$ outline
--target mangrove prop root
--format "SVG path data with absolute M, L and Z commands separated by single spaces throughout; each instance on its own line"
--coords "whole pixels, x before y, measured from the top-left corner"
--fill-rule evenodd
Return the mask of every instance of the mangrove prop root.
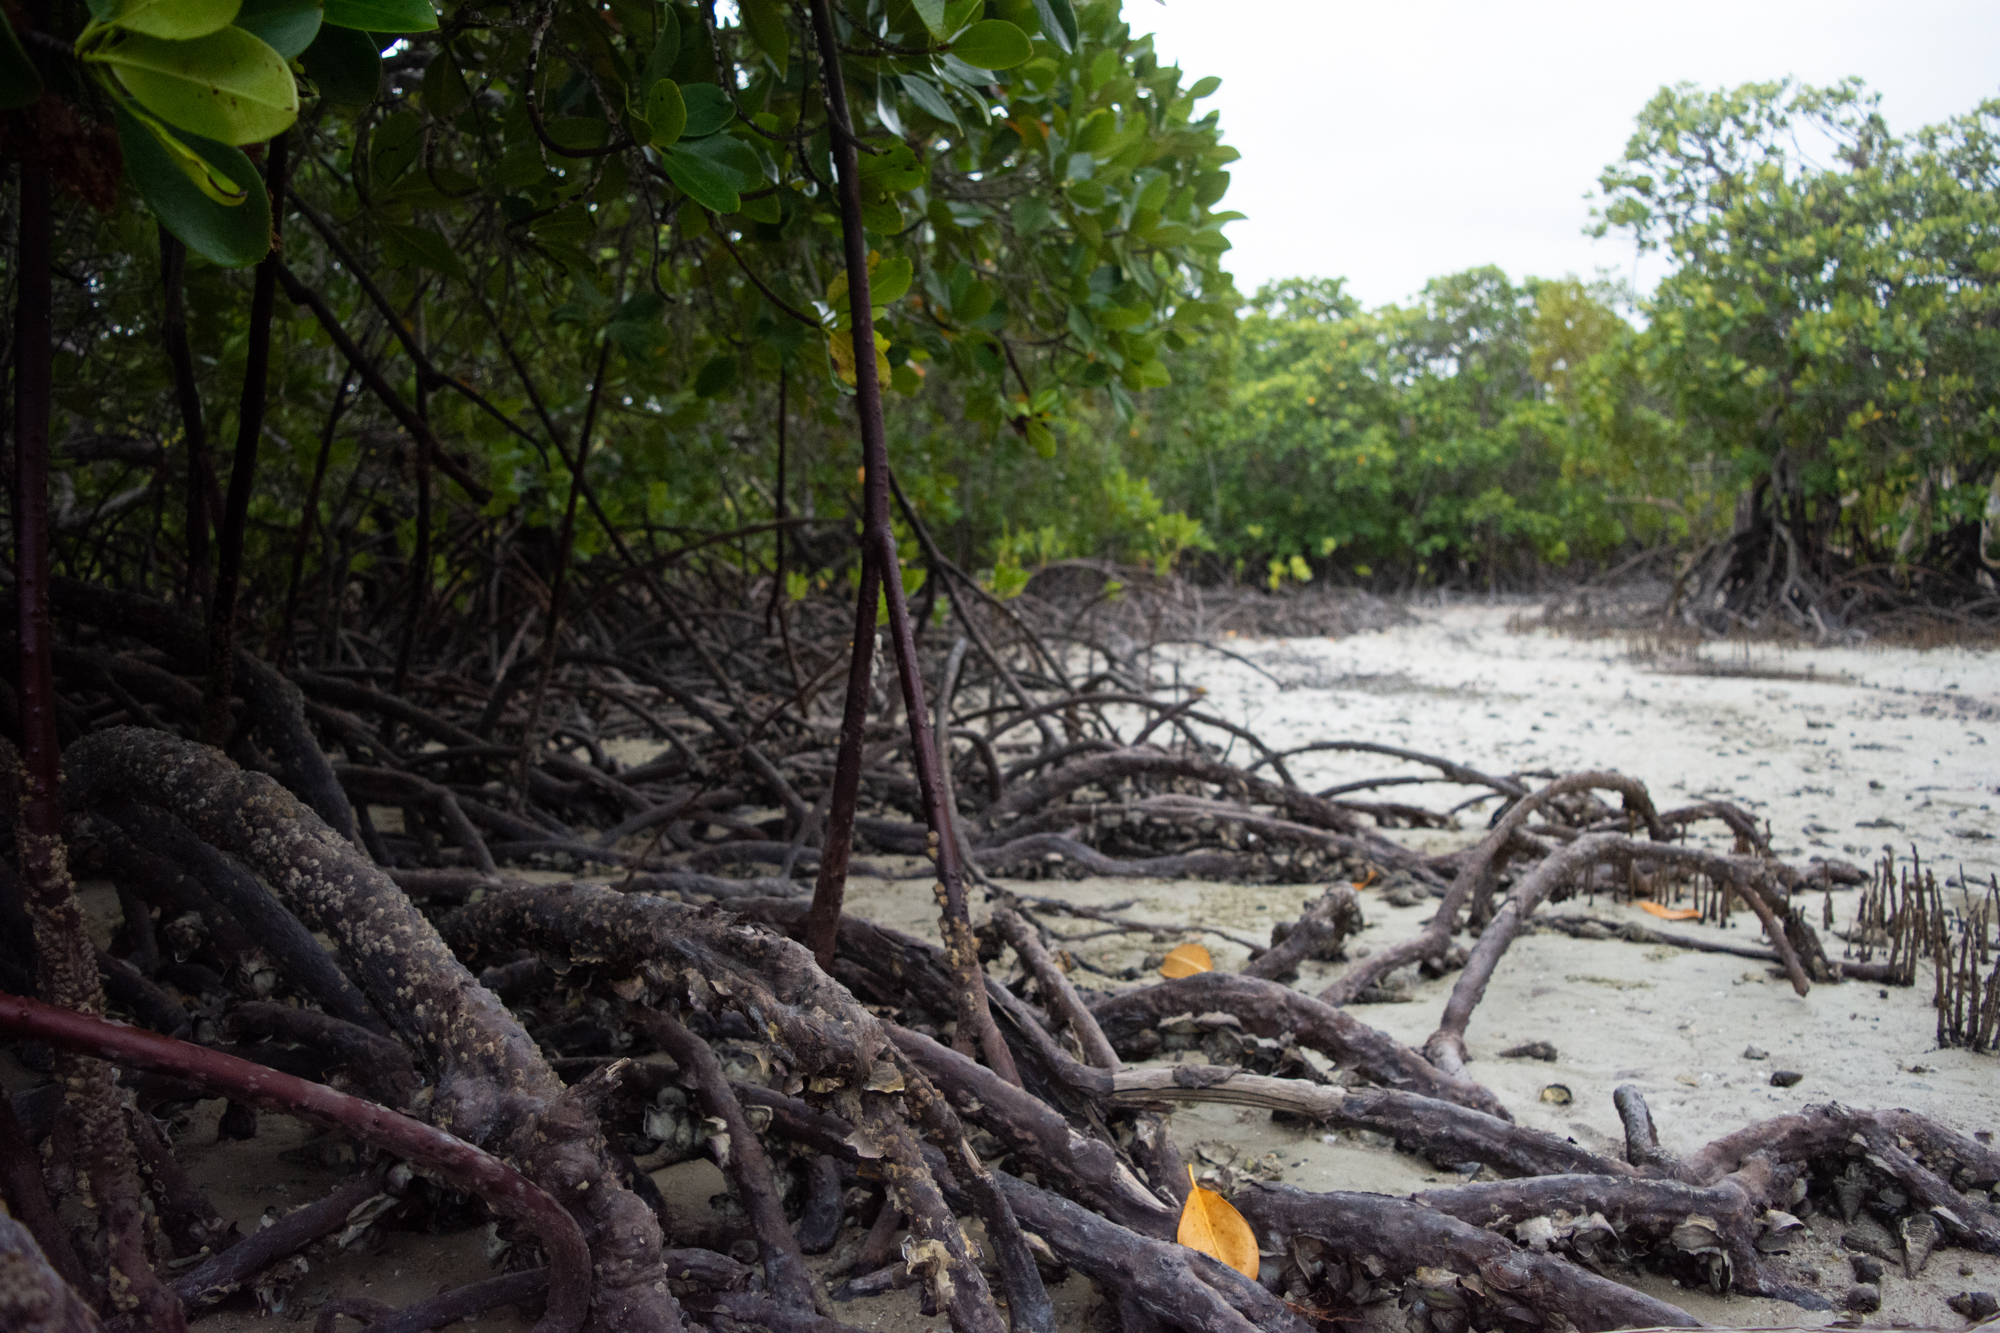
M 212 1304 L 232 1293 L 265 1268 L 340 1228 L 357 1208 L 377 1195 L 382 1189 L 381 1175 L 371 1172 L 351 1176 L 326 1195 L 296 1209 L 178 1277 L 173 1284 L 177 1294 L 191 1308 Z
M 707 1113 L 724 1122 L 730 1145 L 725 1168 L 748 1212 L 764 1265 L 767 1286 L 777 1303 L 795 1309 L 816 1308 L 814 1285 L 797 1240 L 785 1216 L 762 1143 L 753 1131 L 711 1047 L 670 1015 L 641 1007 L 633 1010 L 637 1025 L 694 1078 L 695 1089 Z
M 1555 1313 L 1584 1333 L 1637 1326 L 1693 1327 L 1697 1322 L 1675 1306 L 1632 1290 L 1559 1257 L 1523 1249 L 1499 1235 L 1411 1200 L 1369 1194 L 1308 1192 L 1254 1182 L 1237 1192 L 1234 1202 L 1261 1235 L 1284 1246 L 1297 1237 L 1310 1237 L 1367 1272 L 1415 1276 L 1420 1269 L 1445 1270 L 1454 1280 L 1432 1276 L 1422 1280 L 1437 1284 L 1426 1303 L 1434 1307 L 1457 1308 L 1473 1298 L 1491 1304 L 1502 1317 L 1540 1319 Z M 1420 1281 L 1404 1289 L 1419 1300 L 1426 1296 Z
M 1004 906 L 994 911 L 994 919 L 1026 967 L 1036 978 L 1050 1007 L 1062 1015 L 1083 1054 L 1086 1063 L 1100 1068 L 1116 1070 L 1119 1066 L 1119 1058 L 1089 1009 L 1061 966 L 1045 947 L 1035 927 L 1017 912 Z
M 1376 1132 L 1394 1139 L 1398 1146 L 1448 1168 L 1475 1161 L 1509 1175 L 1591 1172 L 1622 1176 L 1633 1171 L 1627 1164 L 1595 1154 L 1558 1135 L 1518 1125 L 1475 1109 L 1394 1089 L 1341 1087 L 1245 1073 L 1232 1067 L 1185 1064 L 1169 1069 L 1126 1070 L 1112 1077 L 1104 1094 L 1117 1104 L 1135 1105 L 1209 1101 L 1261 1107 L 1333 1127 Z
M 51 1265 L 32 1234 L 0 1206 L 0 1327 L 25 1333 L 95 1333 L 101 1326 L 94 1312 Z
M 1679 868 L 1696 870 L 1742 886 L 1744 899 L 1755 909 L 1778 956 L 1784 960 L 1796 992 L 1803 996 L 1810 988 L 1798 958 L 1758 885 L 1749 881 L 1750 870 L 1734 859 L 1691 848 L 1637 842 L 1614 834 L 1587 834 L 1551 853 L 1518 880 L 1483 931 L 1453 989 L 1438 1029 L 1425 1044 L 1424 1053 L 1436 1067 L 1452 1074 L 1462 1073 L 1465 1061 L 1464 1033 L 1499 961 L 1537 907 L 1569 879 L 1607 861 L 1645 856 Z
M 1307 958 L 1337 950 L 1344 939 L 1360 930 L 1364 924 L 1358 896 L 1352 888 L 1342 886 L 1331 889 L 1309 907 L 1281 941 L 1246 965 L 1242 974 L 1273 980 L 1285 980 L 1296 974 L 1299 963 Z
M 1350 1003 L 1369 987 L 1404 966 L 1444 954 L 1458 925 L 1458 916 L 1476 899 L 1488 894 L 1526 819 L 1558 798 L 1571 793 L 1603 789 L 1617 790 L 1624 798 L 1629 816 L 1644 822 L 1657 838 L 1666 836 L 1643 785 L 1618 773 L 1589 772 L 1565 776 L 1517 799 L 1497 817 L 1489 834 L 1464 857 L 1443 899 L 1425 930 L 1411 939 L 1383 949 L 1350 968 L 1320 993 L 1319 999 L 1332 1006 Z
M 566 570 L 561 624 L 548 624 L 546 564 L 509 536 L 448 538 L 443 556 L 488 618 L 459 618 L 407 568 L 381 576 L 387 600 L 329 581 L 326 623 L 282 651 L 314 666 L 283 677 L 240 654 L 231 752 L 244 768 L 156 729 L 199 725 L 202 638 L 191 620 L 126 595 L 58 587 L 83 633 L 54 659 L 78 731 L 65 793 L 79 857 L 103 856 L 131 918 L 157 909 L 162 928 L 67 966 L 115 976 L 114 1008 L 410 1109 L 511 1162 L 571 1216 L 592 1251 L 596 1327 L 677 1329 L 682 1295 L 703 1322 L 834 1332 L 800 1256 L 837 1247 L 856 1181 L 881 1195 L 855 1263 L 853 1289 L 913 1288 L 959 1330 L 1044 1330 L 1054 1315 L 1032 1256 L 1085 1273 L 1129 1329 L 1320 1328 L 1389 1290 L 1440 1318 L 1590 1324 L 1580 1310 L 1679 1324 L 1681 1313 L 1602 1282 L 1593 1245 L 1806 1304 L 1754 1242 L 1764 1215 L 1832 1167 L 1892 1183 L 1962 1244 L 2000 1248 L 2000 1223 L 1966 1189 L 2000 1177 L 1992 1149 L 1913 1116 L 1808 1108 L 1675 1155 L 1662 1148 L 1642 1100 L 1621 1088 L 1622 1159 L 1519 1125 L 1466 1071 L 1465 1031 L 1508 948 L 1546 902 L 1584 884 L 1637 894 L 1692 875 L 1759 915 L 1768 942 L 1732 946 L 1808 980 L 1876 965 L 1823 963 L 1801 924 L 1800 892 L 1848 872 L 1785 866 L 1747 814 L 1713 802 L 1658 814 L 1640 783 L 1615 773 L 1487 774 L 1449 759 L 1356 740 L 1279 750 L 1182 689 L 1154 688 L 1122 631 L 1148 633 L 1127 606 L 991 601 L 947 562 L 909 514 L 967 637 L 952 648 L 892 595 L 888 645 L 907 718 L 871 719 L 879 579 L 894 557 L 871 522 L 857 603 L 789 602 L 781 639 L 734 609 L 766 600 L 753 560 L 702 561 L 768 525 Z M 1241 1191 L 1267 1256 L 1262 1287 L 1171 1243 L 1187 1180 L 1164 1108 L 1204 1100 L 1266 1110 L 1321 1128 L 1376 1132 L 1448 1169 L 1478 1163 L 1503 1177 L 1401 1200 Z M 1034 877 L 1188 874 L 1324 886 L 1292 927 L 1242 969 L 1094 994 L 1071 981 L 1074 956 L 1021 903 L 1164 941 L 1184 931 L 1053 898 L 1009 897 L 975 935 L 964 882 L 982 867 Z M 669 1056 L 733 1145 L 724 1158 L 763 1252 L 763 1284 L 721 1254 L 664 1250 L 644 1142 L 673 1117 L 664 1065 L 618 1063 L 633 1038 Z M 1344 1003 L 1396 970 L 1470 948 L 1433 1040 L 1417 1050 L 1282 982 L 1337 956 L 1376 872 L 1443 895 L 1423 933 L 1344 967 L 1322 998 Z M 399 1175 L 367 1174 L 205 1259 L 172 1287 L 199 1307 L 340 1226 Z M 1340 1066 L 1333 1083 L 1208 1065 L 1126 1066 L 1158 1048 L 1160 1027 L 1186 1018 L 1317 1052 Z M 944 947 L 840 912 L 845 875 L 903 873 L 854 858 L 867 852 L 931 859 Z M 1477 847 L 1438 855 L 1397 846 L 1382 829 L 1447 824 L 1451 816 L 1384 798 L 1380 789 L 1441 780 L 1476 787 L 1501 810 Z M 537 1296 L 547 1275 L 503 1274 L 397 1312 L 359 1300 L 328 1303 L 323 1327 L 354 1315 L 399 1330 Z M 213 1240 L 212 1210 L 177 1187 L 168 1143 L 141 1133 L 165 1235 L 183 1257 Z M 552 857 L 618 868 L 619 889 L 506 879 Z M 838 544 L 830 527 L 785 529 L 804 568 Z M 366 825 L 375 864 L 352 844 L 366 803 L 402 808 L 404 826 Z M 1698 820 L 1737 837 L 1729 854 L 1671 842 Z M 142 1106 L 192 1092 L 180 1073 L 137 1081 Z M 865 484 L 877 518 L 895 481 L 872 449 Z M 805 1216 L 788 1223 L 777 1200 L 802 1167 Z M 1304 754 L 1349 767 L 1304 787 Z M 772 1087 L 726 1079 L 753 1052 Z M 50 1149 L 65 1164 L 81 1149 L 68 1119 Z M 967 1243 L 966 1220 L 984 1223 L 988 1253 Z M 47 1090 L 34 1098 L 37 1138 L 50 1120 Z M 628 762 L 636 728 L 659 752 Z M 189 1015 L 169 987 L 201 996 Z
M 1442 1071 L 1411 1049 L 1344 1012 L 1277 983 L 1233 973 L 1206 972 L 1124 992 L 1106 999 L 1093 1009 L 1098 1022 L 1116 1047 L 1175 1015 L 1223 1011 L 1234 1015 L 1255 1035 L 1273 1037 L 1289 1032 L 1299 1042 L 1385 1086 L 1453 1102 L 1508 1119 L 1506 1110 L 1489 1090 Z
M 0 995 L 0 1031 L 46 1041 L 105 1061 L 171 1075 L 197 1085 L 208 1094 L 296 1117 L 395 1154 L 484 1199 L 495 1211 L 520 1221 L 540 1239 L 551 1265 L 549 1309 L 536 1325 L 537 1333 L 575 1333 L 590 1305 L 590 1255 L 575 1219 L 545 1191 L 496 1158 L 454 1136 L 371 1103 L 219 1052 L 19 997 Z
M 415 1047 L 439 1083 L 432 1113 L 439 1124 L 472 1144 L 519 1139 L 527 1172 L 587 1218 L 598 1282 L 598 1318 L 605 1328 L 676 1328 L 681 1324 L 671 1298 L 655 1295 L 661 1240 L 658 1222 L 646 1204 L 620 1185 L 590 1108 L 570 1098 L 530 1037 L 495 995 L 479 986 L 395 883 L 268 776 L 240 771 L 218 752 L 156 732 L 113 727 L 76 742 L 65 756 L 68 799 L 82 807 L 122 796 L 166 809 L 207 841 L 256 869 L 302 920 L 332 936 L 348 969 L 398 1033 Z
M 76 1160 L 86 1180 L 103 1230 L 109 1264 L 105 1301 L 116 1316 L 134 1318 L 169 1333 L 185 1327 L 181 1304 L 161 1282 L 151 1262 L 135 1152 L 112 1067 L 84 1052 L 61 1048 L 54 1069 L 75 1137 Z M 54 795 L 6 742 L 0 740 L 0 782 L 16 811 L 15 840 L 29 914 L 33 922 L 38 986 L 62 1010 L 96 1018 L 106 1012 L 106 998 L 70 870 Z

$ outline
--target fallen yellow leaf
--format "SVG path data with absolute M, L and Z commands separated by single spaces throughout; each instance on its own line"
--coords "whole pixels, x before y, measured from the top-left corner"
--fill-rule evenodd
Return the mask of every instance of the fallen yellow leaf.
M 1189 1166 L 1191 1192 L 1184 1206 L 1176 1237 L 1180 1244 L 1206 1254 L 1255 1281 L 1259 1270 L 1259 1252 L 1254 1232 L 1240 1213 L 1222 1196 L 1195 1183 L 1194 1168 Z
M 1208 951 L 1198 943 L 1189 943 L 1177 947 L 1167 954 L 1159 970 L 1162 975 L 1169 979 L 1177 979 L 1214 970 L 1214 963 Z
M 1663 920 L 1678 921 L 1697 919 L 1702 915 L 1699 910 L 1690 908 L 1669 908 L 1653 901 L 1641 901 L 1638 905 L 1643 910 Z

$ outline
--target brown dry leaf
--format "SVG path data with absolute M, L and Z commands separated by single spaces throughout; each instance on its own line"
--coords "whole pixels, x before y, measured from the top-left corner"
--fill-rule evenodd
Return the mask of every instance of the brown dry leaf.
M 1699 910 L 1691 908 L 1670 908 L 1652 901 L 1641 901 L 1638 905 L 1641 909 L 1661 919 L 1671 921 L 1680 921 L 1698 919 L 1702 914 Z
M 1177 1235 L 1179 1244 L 1208 1255 L 1255 1281 L 1259 1270 L 1259 1250 L 1254 1232 L 1240 1213 L 1222 1196 L 1195 1183 L 1194 1169 L 1190 1165 L 1189 1174 L 1192 1188 L 1181 1215 Z
M 1164 978 L 1177 979 L 1214 970 L 1213 958 L 1200 943 L 1189 943 L 1177 947 L 1167 954 L 1159 970 Z

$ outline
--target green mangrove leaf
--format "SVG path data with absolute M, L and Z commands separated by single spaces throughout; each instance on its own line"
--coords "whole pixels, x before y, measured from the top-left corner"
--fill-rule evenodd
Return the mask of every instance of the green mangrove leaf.
M 880 260 L 871 270 L 869 295 L 872 306 L 879 307 L 892 303 L 908 291 L 913 277 L 913 262 L 905 256 Z
M 240 0 L 121 0 L 114 8 L 108 22 L 110 26 L 167 40 L 178 41 L 192 40 L 218 31 L 236 21 Z
M 384 223 L 379 225 L 385 241 L 385 256 L 393 267 L 420 265 L 452 277 L 463 278 L 465 273 L 462 261 L 445 237 L 433 229 L 414 226 Z
M 312 43 L 300 57 L 302 66 L 325 100 L 339 106 L 364 106 L 376 99 L 381 87 L 381 60 L 375 40 L 364 32 L 324 23 Z
M 232 146 L 177 132 L 123 106 L 114 108 L 126 175 L 158 220 L 193 252 L 218 265 L 240 267 L 256 263 L 269 251 L 270 211 L 263 183 L 248 158 Z M 230 203 L 216 198 L 229 191 Z M 189 158 L 200 165 L 190 170 Z
M 651 128 L 651 144 L 658 148 L 670 147 L 682 137 L 689 119 L 688 112 L 680 87 L 671 79 L 662 78 L 653 84 L 648 96 L 646 118 Z
M 787 71 L 790 46 L 790 34 L 784 22 L 782 6 L 775 0 L 739 0 L 738 8 L 741 18 L 753 41 L 771 59 L 781 79 Z
M 235 20 L 236 25 L 263 40 L 287 60 L 300 57 L 316 39 L 322 25 L 323 13 L 322 0 L 244 0 Z
M 735 213 L 741 206 L 738 176 L 734 172 L 711 161 L 706 157 L 690 151 L 687 145 L 677 145 L 666 150 L 663 156 L 663 166 L 674 183 L 696 203 L 718 214 Z
M 714 83 L 687 83 L 680 88 L 686 111 L 686 122 L 682 134 L 688 138 L 699 138 L 714 134 L 728 125 L 735 115 L 734 108 L 726 93 Z
M 972 25 L 951 42 L 951 53 L 969 65 L 988 70 L 1005 69 L 1026 61 L 1032 56 L 1032 46 L 1026 34 L 1019 28 L 1002 20 L 984 20 Z
M 170 41 L 127 31 L 85 52 L 82 59 L 109 67 L 132 96 L 150 112 L 178 128 L 224 143 L 241 144 L 269 139 L 295 122 L 298 108 L 296 83 L 284 59 L 271 46 L 243 29 L 231 26 L 190 41 Z
M 430 0 L 327 0 L 325 21 L 336 26 L 376 33 L 407 33 L 431 31 L 438 27 L 437 15 Z
M 1066 54 L 1073 51 L 1079 38 L 1078 22 L 1071 0 L 1035 0 L 1035 6 L 1044 34 Z
M 932 36 L 941 41 L 949 37 L 949 31 L 946 27 L 946 7 L 945 0 L 912 0 L 912 6 Z

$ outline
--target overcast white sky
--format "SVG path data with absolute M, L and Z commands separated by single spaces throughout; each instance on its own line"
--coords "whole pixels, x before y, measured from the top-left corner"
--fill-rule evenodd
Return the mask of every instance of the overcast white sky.
M 1242 153 L 1224 206 L 1249 215 L 1228 228 L 1235 248 L 1225 257 L 1246 296 L 1271 277 L 1346 276 L 1350 290 L 1370 305 L 1409 298 L 1429 277 L 1485 263 L 1498 263 L 1512 276 L 1614 273 L 1649 289 L 1658 264 L 1635 265 L 1632 247 L 1614 236 L 1595 242 L 1584 234 L 1598 172 L 1621 155 L 1636 113 L 1660 86 L 1682 80 L 1714 87 L 1791 76 L 1818 84 L 1857 74 L 1878 91 L 1892 131 L 1900 133 L 1959 114 L 2000 93 L 2000 5 L 1991 0 L 1692 0 L 1646 5 L 1560 0 L 1166 0 L 1126 0 L 1124 17 L 1192 78 L 1217 74 L 1224 84 L 1206 106 L 1221 109 L 1225 139 Z

